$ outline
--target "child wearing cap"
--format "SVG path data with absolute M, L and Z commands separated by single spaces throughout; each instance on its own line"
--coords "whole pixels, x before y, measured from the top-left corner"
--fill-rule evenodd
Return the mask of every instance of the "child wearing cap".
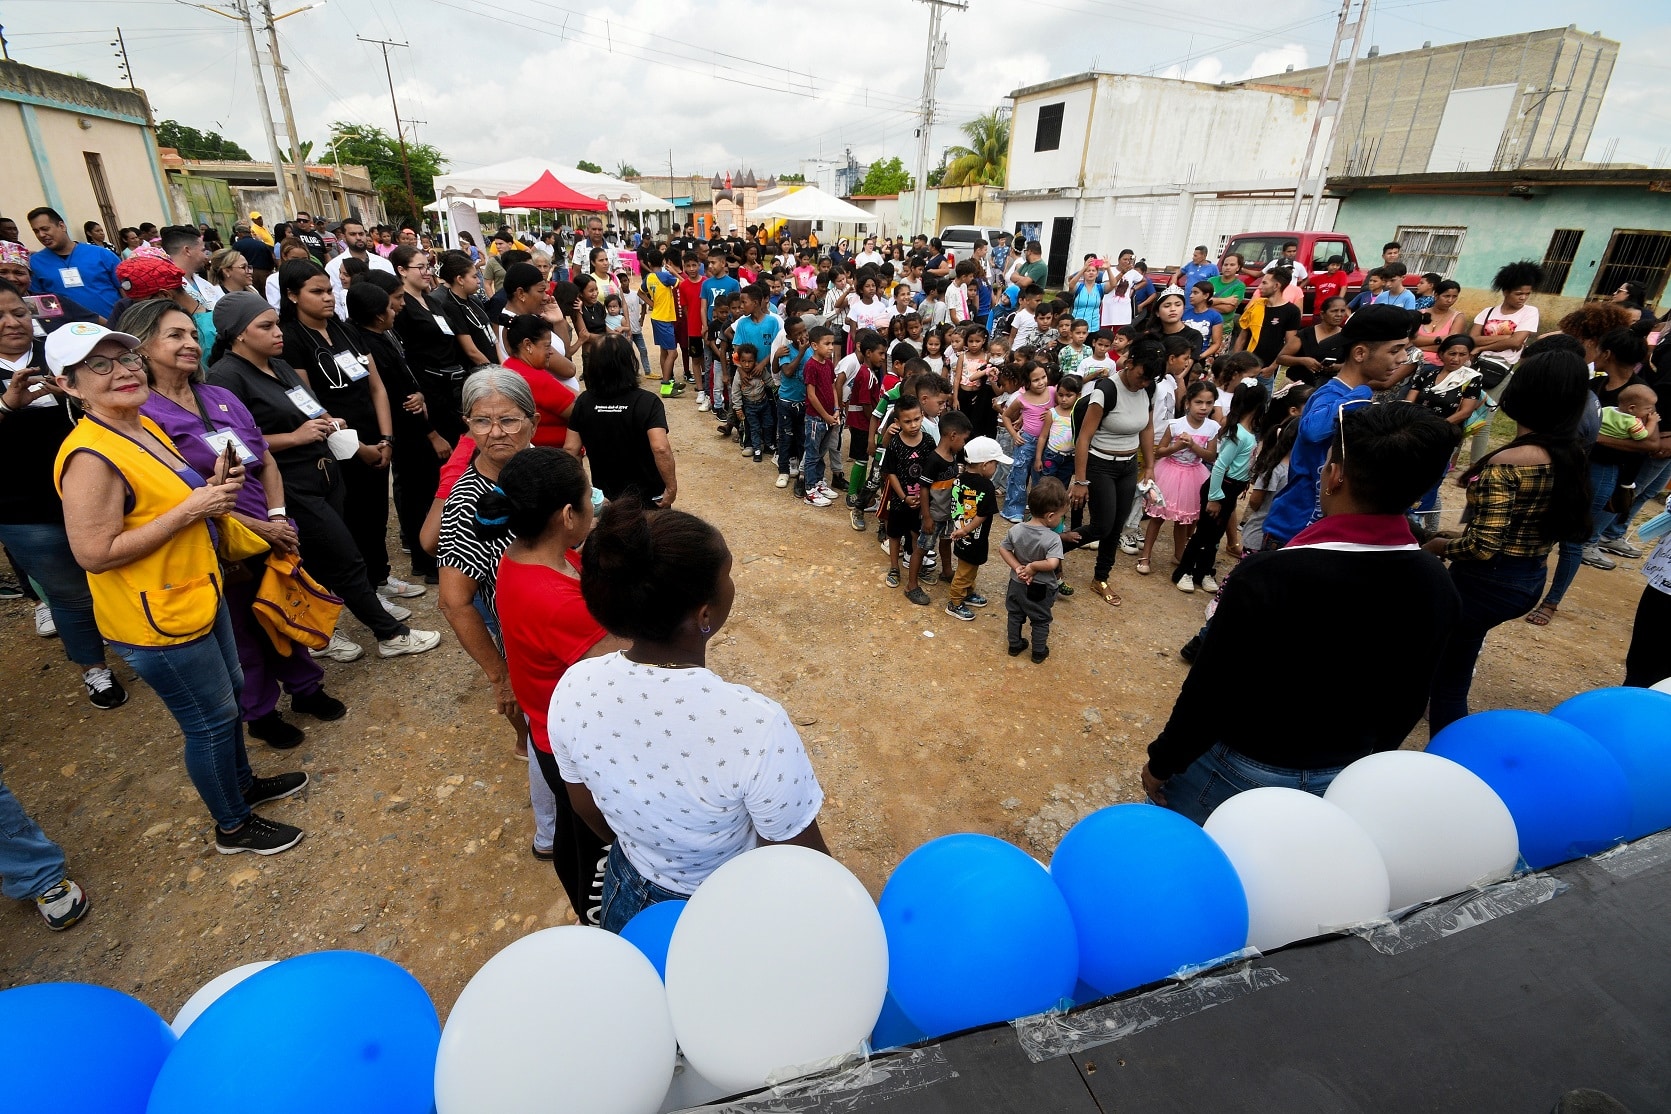
M 1013 463 L 993 438 L 983 436 L 970 439 L 964 447 L 965 464 L 952 492 L 954 527 L 951 533 L 952 549 L 957 565 L 950 589 L 947 613 L 961 620 L 971 621 L 976 617 L 970 608 L 987 606 L 989 601 L 974 590 L 979 571 L 989 556 L 988 532 L 998 507 L 998 496 L 993 481 L 998 465 Z

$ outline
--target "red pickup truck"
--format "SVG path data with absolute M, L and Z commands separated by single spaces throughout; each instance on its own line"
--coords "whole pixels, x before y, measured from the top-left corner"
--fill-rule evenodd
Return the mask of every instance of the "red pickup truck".
M 1305 324 L 1312 324 L 1316 315 L 1315 295 L 1309 279 L 1313 273 L 1325 271 L 1330 257 L 1338 255 L 1344 258 L 1343 270 L 1348 274 L 1348 285 L 1345 295 L 1349 299 L 1361 291 L 1365 278 L 1350 238 L 1336 231 L 1273 231 L 1243 233 L 1230 237 L 1221 256 L 1235 252 L 1243 258 L 1243 278 L 1251 296 L 1256 290 L 1259 277 L 1268 262 L 1282 255 L 1282 244 L 1296 240 L 1300 246 L 1296 258 L 1307 271 L 1307 280 L 1302 286 L 1304 297 L 1302 309 Z

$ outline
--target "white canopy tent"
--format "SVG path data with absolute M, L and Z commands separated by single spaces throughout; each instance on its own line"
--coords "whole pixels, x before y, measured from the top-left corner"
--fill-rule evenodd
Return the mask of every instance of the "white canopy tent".
M 608 202 L 612 212 L 675 212 L 675 206 L 669 201 L 649 193 L 632 184 L 607 175 L 591 173 L 544 158 L 522 157 L 469 170 L 434 176 L 433 185 L 438 199 L 468 198 L 493 200 L 504 194 L 511 194 L 525 189 L 548 171 L 562 183 L 575 191 Z
M 753 209 L 748 214 L 750 220 L 771 219 L 835 222 L 841 224 L 872 224 L 878 221 L 877 216 L 815 186 L 806 186 Z

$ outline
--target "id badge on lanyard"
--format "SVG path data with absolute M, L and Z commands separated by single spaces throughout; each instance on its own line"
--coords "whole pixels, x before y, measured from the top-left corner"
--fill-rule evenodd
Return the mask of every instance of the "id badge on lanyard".
M 357 381 L 367 378 L 370 373 L 363 357 L 358 356 L 352 352 L 339 352 L 334 354 L 333 359 L 336 366 L 350 381 Z
M 304 387 L 297 386 L 289 389 L 285 392 L 300 412 L 308 419 L 323 417 L 327 411 L 310 395 Z

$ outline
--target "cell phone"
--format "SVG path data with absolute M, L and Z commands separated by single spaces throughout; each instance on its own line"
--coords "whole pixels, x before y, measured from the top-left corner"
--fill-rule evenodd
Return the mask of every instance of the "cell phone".
M 220 484 L 225 482 L 232 467 L 236 465 L 237 461 L 234 448 L 229 441 L 225 446 L 216 463 L 214 478 L 215 484 Z
M 57 295 L 45 294 L 47 295 L 26 295 L 23 300 L 31 315 L 35 317 L 54 318 L 63 316 L 63 307 Z

